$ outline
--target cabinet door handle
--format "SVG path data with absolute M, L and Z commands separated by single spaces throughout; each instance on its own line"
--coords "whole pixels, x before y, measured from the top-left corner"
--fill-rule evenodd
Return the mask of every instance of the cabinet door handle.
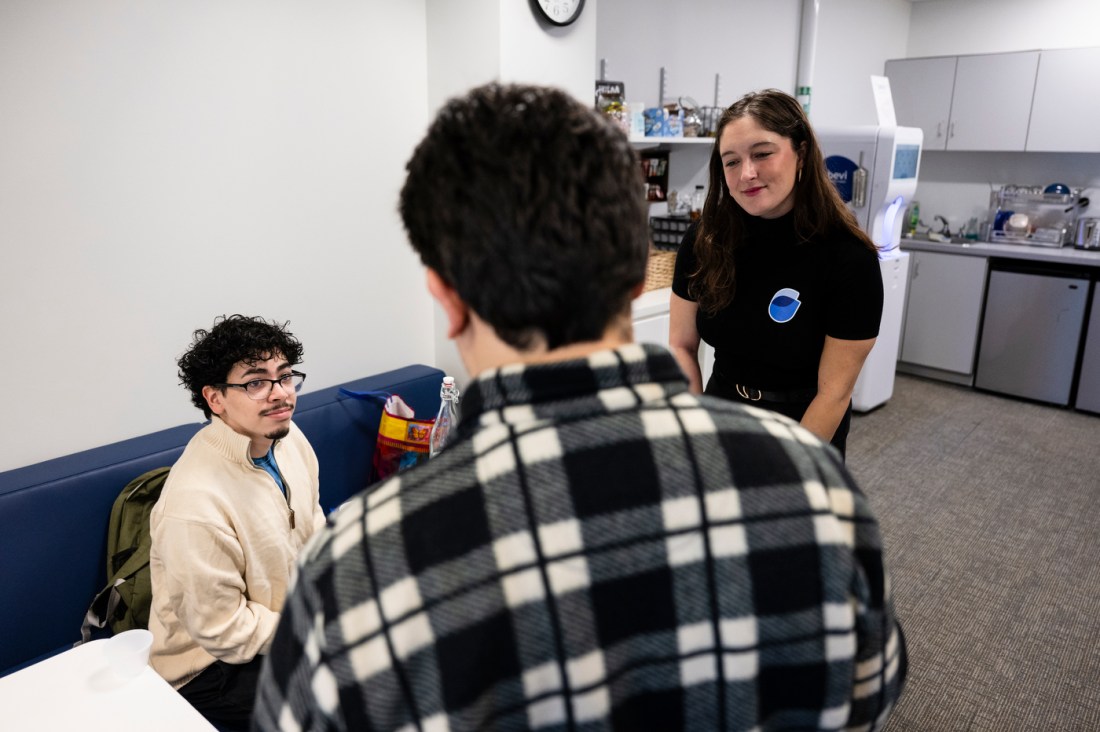
M 942 121 L 938 121 L 937 124 L 936 133 L 936 137 L 940 139 L 943 135 L 942 130 Z
M 949 125 L 948 130 L 949 130 L 948 134 L 949 138 L 953 138 L 955 135 L 955 131 L 954 133 L 955 124 L 953 120 Z

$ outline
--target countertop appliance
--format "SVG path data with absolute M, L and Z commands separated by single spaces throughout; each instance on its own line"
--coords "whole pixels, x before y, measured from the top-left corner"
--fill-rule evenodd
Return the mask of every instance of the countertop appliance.
M 1074 244 L 1076 248 L 1083 249 L 1100 249 L 1100 218 L 1084 217 L 1077 220 L 1076 236 Z
M 1069 404 L 1077 355 L 1088 296 L 1089 281 L 1078 273 L 1032 264 L 992 259 L 975 378 L 977 388 L 1065 406 Z
M 915 196 L 924 134 L 920 128 L 891 126 L 862 126 L 836 128 L 823 127 L 816 130 L 831 180 L 863 229 L 880 249 L 879 257 L 884 289 L 884 303 L 878 338 L 861 371 L 853 392 L 853 410 L 865 412 L 883 404 L 892 397 L 908 278 L 909 254 L 899 250 L 906 209 Z

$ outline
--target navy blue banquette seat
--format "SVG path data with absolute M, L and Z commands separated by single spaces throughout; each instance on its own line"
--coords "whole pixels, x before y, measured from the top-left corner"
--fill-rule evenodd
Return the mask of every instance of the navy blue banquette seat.
M 203 426 L 195 422 L 6 472 L 0 473 L 0 672 L 0 676 L 72 646 L 80 638 L 80 628 L 87 606 L 106 580 L 105 563 L 107 525 L 113 501 L 128 481 L 149 469 L 173 464 L 190 438 Z M 353 391 L 379 391 L 400 395 L 419 417 L 434 418 L 440 402 L 441 371 L 423 365 L 413 365 L 299 396 L 295 419 L 319 457 L 321 505 L 328 512 L 368 485 L 382 405 L 381 400 L 362 400 L 340 395 L 340 387 Z

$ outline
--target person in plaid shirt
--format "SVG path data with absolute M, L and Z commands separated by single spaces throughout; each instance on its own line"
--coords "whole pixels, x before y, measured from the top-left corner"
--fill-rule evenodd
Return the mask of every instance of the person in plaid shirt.
M 437 458 L 370 488 L 347 502 L 305 551 L 262 675 L 253 724 L 258 730 L 663 730 L 876 729 L 883 725 L 901 690 L 905 671 L 904 642 L 894 616 L 877 523 L 835 450 L 783 415 L 692 393 L 668 350 L 631 343 L 631 301 L 643 288 L 648 244 L 647 213 L 636 156 L 623 133 L 563 92 L 531 86 L 490 84 L 444 106 L 411 159 L 399 206 L 411 241 L 427 268 L 428 289 L 442 306 L 450 335 L 473 378 L 465 391 L 457 434 Z

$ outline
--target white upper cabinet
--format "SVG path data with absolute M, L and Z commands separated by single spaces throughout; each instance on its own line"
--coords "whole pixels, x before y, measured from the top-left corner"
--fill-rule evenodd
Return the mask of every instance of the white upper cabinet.
M 1039 51 L 985 55 L 961 56 L 958 60 L 947 146 L 948 150 L 984 150 L 1023 151 L 1025 147 L 1039 57 Z
M 886 61 L 885 74 L 889 78 L 898 124 L 906 126 L 919 127 L 923 130 L 924 150 L 942 150 L 946 148 L 956 70 L 956 56 Z
M 886 74 L 890 79 L 899 124 L 923 128 L 926 150 L 1023 151 L 1026 143 L 1039 57 L 1039 51 L 895 60 L 886 62 Z
M 1027 151 L 1082 152 L 1100 152 L 1100 47 L 1041 51 L 1026 147 Z

